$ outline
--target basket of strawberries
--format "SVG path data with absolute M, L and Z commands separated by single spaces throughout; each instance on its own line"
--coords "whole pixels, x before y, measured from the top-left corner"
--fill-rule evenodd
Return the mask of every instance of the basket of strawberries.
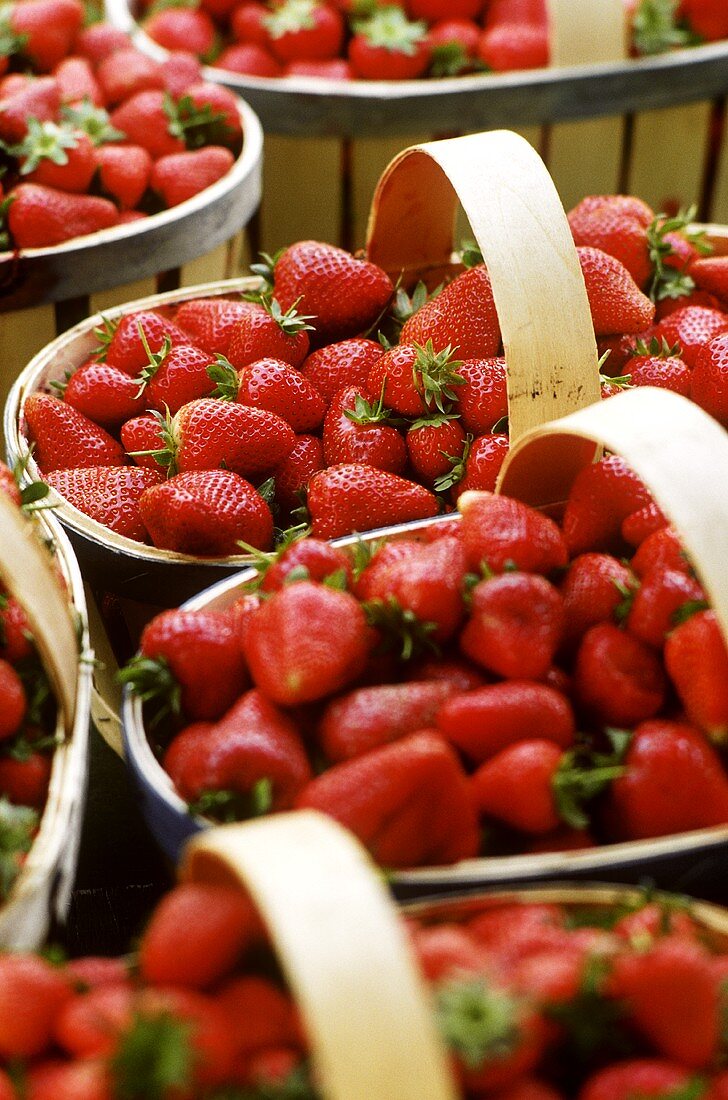
M 158 903 L 133 955 L 122 958 L 83 957 L 55 966 L 32 954 L 0 955 L 0 1084 L 9 1100 L 25 1094 L 34 1100 L 124 1096 L 262 1099 L 290 1096 L 316 1100 L 474 1100 L 619 1100 L 684 1096 L 721 1100 L 726 1087 L 720 1028 L 728 925 L 725 910 L 680 897 L 620 889 L 572 886 L 429 901 L 397 913 L 361 850 L 346 833 L 311 812 L 253 825 L 222 827 L 189 847 L 178 884 Z
M 0 90 L 0 132 L 3 184 L 0 266 L 0 311 L 11 311 L 48 302 L 65 302 L 174 268 L 228 240 L 249 220 L 259 203 L 262 132 L 254 112 L 228 90 L 202 80 L 200 67 L 191 57 L 157 62 L 138 51 L 123 33 L 102 22 L 83 27 L 84 9 L 79 0 L 24 0 L 9 7 L 7 18 L 9 48 Z
M 69 901 L 80 829 L 86 778 L 86 758 L 93 655 L 89 647 L 83 584 L 70 547 L 59 525 L 42 514 L 32 515 L 42 497 L 36 488 L 21 493 L 10 470 L 2 464 L 0 473 L 0 942 L 6 948 L 35 948 L 42 944 L 52 919 L 63 918 Z

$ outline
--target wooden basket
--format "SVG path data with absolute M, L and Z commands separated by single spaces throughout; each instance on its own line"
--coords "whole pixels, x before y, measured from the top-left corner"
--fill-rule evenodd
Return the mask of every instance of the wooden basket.
M 77 856 L 85 792 L 93 653 L 90 648 L 83 582 L 68 540 L 57 522 L 46 513 L 29 522 L 5 496 L 0 494 L 0 579 L 8 592 L 19 600 L 28 617 L 34 638 L 58 701 L 57 733 L 60 743 L 54 753 L 48 797 L 37 835 L 4 905 L 0 906 L 0 948 L 31 949 L 42 945 L 52 918 L 63 919 L 68 909 Z M 52 547 L 67 590 L 63 591 L 42 540 Z
M 725 567 L 725 541 L 728 530 L 728 434 L 696 405 L 668 391 L 646 388 L 626 392 L 530 431 L 515 444 L 502 473 L 500 490 L 536 506 L 563 501 L 578 470 L 592 461 L 600 444 L 625 457 L 653 492 L 658 504 L 675 525 L 728 638 L 728 572 Z M 728 825 L 649 840 L 633 841 L 577 851 L 483 858 L 464 861 L 452 867 L 423 868 L 395 873 L 390 880 L 399 897 L 420 896 L 426 892 L 555 879 L 592 879 L 637 882 L 648 876 L 664 887 L 699 893 L 728 871 Z M 140 791 L 143 812 L 160 845 L 175 859 L 187 838 L 210 823 L 191 815 L 151 750 L 145 734 L 141 702 L 126 690 L 122 712 L 125 755 Z M 239 597 L 253 571 L 222 583 L 185 605 L 190 608 L 224 609 Z M 392 535 L 412 535 L 434 522 L 424 521 L 390 530 Z

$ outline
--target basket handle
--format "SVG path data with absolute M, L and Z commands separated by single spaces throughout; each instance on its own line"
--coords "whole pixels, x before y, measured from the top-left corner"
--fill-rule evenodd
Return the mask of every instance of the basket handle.
M 40 543 L 31 523 L 5 494 L 0 493 L 0 580 L 8 592 L 20 602 L 27 616 L 35 643 L 56 695 L 66 736 L 70 736 L 74 721 L 78 675 L 79 641 L 68 601 L 54 572 L 49 556 Z
M 304 1018 L 323 1095 L 331 1100 L 457 1100 L 445 1052 L 437 1034 L 426 988 L 413 963 L 404 930 L 377 871 L 357 841 L 337 823 L 311 810 L 206 831 L 188 844 L 181 869 L 183 879 L 243 885 L 260 908 Z
M 368 257 L 393 275 L 432 266 L 446 266 L 451 262 L 457 204 L 460 199 L 488 268 L 503 337 L 507 369 L 510 434 L 512 441 L 534 427 L 599 400 L 598 357 L 590 309 L 578 257 L 562 204 L 541 158 L 524 139 L 508 131 L 494 131 L 414 146 L 399 154 L 384 171 L 375 191 L 368 227 L 367 248 Z
M 628 31 L 623 0 L 547 0 L 550 27 L 551 47 L 551 65 L 556 66 L 565 66 L 621 60 L 628 56 Z
M 594 459 L 596 444 L 622 456 L 643 480 L 679 534 L 713 606 L 725 636 L 728 640 L 728 570 L 726 566 L 726 532 L 728 528 L 728 432 L 693 402 L 663 389 L 644 387 L 628 391 L 531 431 L 515 443 L 506 459 L 499 481 L 499 490 L 536 507 L 563 501 L 577 472 Z

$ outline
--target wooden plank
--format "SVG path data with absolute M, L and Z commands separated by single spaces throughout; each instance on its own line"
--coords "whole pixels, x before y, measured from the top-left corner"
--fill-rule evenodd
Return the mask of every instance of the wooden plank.
M 263 179 L 263 199 L 261 209 L 261 248 L 270 253 L 301 239 L 313 239 L 337 243 L 340 236 L 342 201 L 340 188 L 341 172 L 341 142 L 337 139 L 311 140 L 265 136 Z
M 705 216 L 715 223 L 728 223 L 728 127 L 724 127 L 722 141 L 717 164 L 716 175 L 713 197 L 710 210 L 705 212 Z
M 151 278 L 140 280 L 93 295 L 91 299 L 91 312 L 101 312 L 114 306 L 122 304 L 155 294 L 157 289 L 155 279 Z
M 635 117 L 628 180 L 628 190 L 645 200 L 657 211 L 671 211 L 680 206 L 688 206 L 700 199 L 710 134 L 711 103 L 698 103 L 687 106 L 643 113 Z
M 228 242 L 224 242 L 208 253 L 193 260 L 181 268 L 181 285 L 191 286 L 202 283 L 221 280 L 228 277 L 228 269 L 230 248 Z
M 619 184 L 625 123 L 623 117 L 618 117 L 560 124 L 551 128 L 549 137 L 547 163 L 565 208 L 569 210 L 586 195 L 615 193 L 619 190 Z
M 4 407 L 11 386 L 17 376 L 35 354 L 56 336 L 54 311 L 52 306 L 41 306 L 31 309 L 20 310 L 0 316 L 0 404 Z M 0 425 L 0 440 L 3 457 L 5 452 L 5 442 L 1 423 Z

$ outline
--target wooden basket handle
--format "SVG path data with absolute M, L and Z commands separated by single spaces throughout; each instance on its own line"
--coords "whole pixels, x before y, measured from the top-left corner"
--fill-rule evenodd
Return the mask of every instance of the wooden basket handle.
M 563 501 L 577 472 L 594 459 L 596 443 L 622 456 L 643 480 L 679 534 L 728 639 L 728 569 L 726 565 L 726 533 L 728 529 L 728 432 L 693 402 L 663 389 L 644 387 L 628 391 L 529 432 L 512 447 L 501 472 L 498 490 L 535 506 Z
M 353 837 L 335 822 L 313 811 L 304 811 L 206 831 L 188 844 L 181 868 L 182 878 L 244 885 L 258 905 L 298 1003 L 309 1035 L 319 1083 L 326 1100 L 455 1100 L 457 1095 L 435 1024 L 426 988 L 413 963 L 402 924 L 375 867 Z
M 590 309 L 578 257 L 562 204 L 541 158 L 524 139 L 508 131 L 495 131 L 413 146 L 394 159 L 382 175 L 375 191 L 368 227 L 367 251 L 370 258 L 394 276 L 403 270 L 449 264 L 452 253 L 457 202 L 461 202 L 488 268 L 504 342 L 507 369 L 510 434 L 513 441 L 531 428 L 599 400 L 598 357 Z
M 0 580 L 6 589 L 22 606 L 28 619 L 35 643 L 57 697 L 66 736 L 70 736 L 74 722 L 79 656 L 79 643 L 68 597 L 64 593 L 52 566 L 50 557 L 40 544 L 33 526 L 5 494 L 0 493 Z
M 628 56 L 628 30 L 623 0 L 547 0 L 550 27 L 551 47 L 551 65 L 564 66 L 622 60 Z

